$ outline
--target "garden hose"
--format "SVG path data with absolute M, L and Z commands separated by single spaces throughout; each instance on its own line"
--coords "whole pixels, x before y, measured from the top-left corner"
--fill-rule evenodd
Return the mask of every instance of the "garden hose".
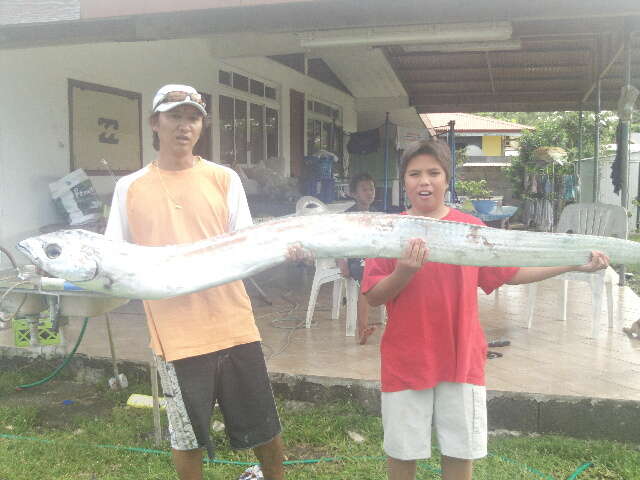
M 329 462 L 346 461 L 383 461 L 388 457 L 384 456 L 356 456 L 352 457 L 344 456 L 336 457 L 325 457 L 314 459 L 305 459 L 284 461 L 282 465 L 309 465 Z M 172 456 L 171 452 L 162 450 L 137 447 L 124 446 L 105 444 L 91 444 L 75 443 L 75 445 L 87 448 L 107 449 L 166 456 Z M 47 439 L 11 434 L 4 434 L 0 433 L 0 439 L 30 441 L 55 445 L 56 441 Z M 211 459 L 203 458 L 204 463 L 213 464 L 247 466 L 256 465 L 258 462 L 237 461 L 217 459 Z M 524 467 L 528 472 L 546 480 L 556 480 L 555 477 L 545 474 L 506 457 L 496 456 L 520 467 Z M 593 466 L 593 462 L 587 462 L 576 469 L 566 480 L 574 480 L 590 467 Z M 418 461 L 418 467 L 432 472 L 438 475 L 442 474 L 440 470 L 424 464 L 424 462 Z
M 51 374 L 44 378 L 38 381 L 31 383 L 17 386 L 15 390 L 19 391 L 35 387 L 43 384 L 49 381 L 59 374 L 66 366 L 70 361 L 80 344 L 83 338 L 89 319 L 89 317 L 85 317 L 83 325 L 77 340 L 72 350 L 65 358 L 61 365 L 58 366 Z

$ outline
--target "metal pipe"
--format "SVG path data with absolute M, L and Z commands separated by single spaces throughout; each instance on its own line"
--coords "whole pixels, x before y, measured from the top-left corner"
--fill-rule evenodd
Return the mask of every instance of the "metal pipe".
M 630 119 L 625 118 L 621 118 L 620 144 L 616 147 L 621 149 L 621 158 L 622 162 L 621 169 L 622 184 L 621 189 L 621 205 L 627 210 L 629 206 L 629 194 L 628 190 L 629 176 L 629 141 Z M 625 78 L 624 85 L 631 85 L 631 50 L 630 46 L 631 36 L 627 35 L 624 42 L 625 50 L 624 60 L 625 72 Z
M 455 134 L 455 121 L 451 120 L 449 123 L 449 132 L 448 136 L 449 144 L 451 151 L 451 175 L 449 187 L 450 191 L 450 201 L 454 204 L 458 202 L 457 193 L 455 189 L 456 171 L 456 163 Z
M 629 148 L 630 124 L 630 118 L 621 118 L 620 131 L 620 142 L 616 147 L 621 149 L 620 154 L 621 163 L 620 167 L 621 181 L 621 204 L 628 212 L 629 206 L 629 165 L 630 161 Z M 631 34 L 625 35 L 624 44 L 625 86 L 631 84 Z M 621 265 L 619 272 L 619 285 L 625 286 L 625 266 Z
M 595 127 L 594 150 L 593 162 L 594 164 L 593 191 L 593 202 L 596 203 L 599 201 L 599 161 L 600 139 L 600 122 L 601 100 L 601 81 L 598 79 L 596 89 L 595 114 L 594 123 Z
M 388 135 L 389 125 L 389 112 L 386 112 L 385 121 L 384 136 L 385 140 L 384 161 L 384 185 L 383 208 L 384 212 L 388 212 L 388 171 L 389 149 Z
M 619 47 L 619 48 L 614 55 L 611 60 L 608 64 L 599 74 L 596 80 L 590 87 L 584 95 L 582 99 L 582 103 L 585 103 L 587 101 L 594 89 L 599 88 L 599 83 L 601 79 L 605 76 L 616 61 L 618 57 L 622 52 L 624 48 L 624 44 Z M 596 55 L 600 56 L 599 45 L 600 47 L 600 43 L 598 40 L 596 43 L 598 51 Z M 599 66 L 600 61 L 597 65 Z
M 581 162 L 583 155 L 583 108 L 581 103 L 579 114 L 579 119 L 578 142 L 578 149 L 577 174 L 577 186 L 580 187 L 581 181 Z M 581 188 L 577 188 L 577 201 L 580 202 L 582 197 Z

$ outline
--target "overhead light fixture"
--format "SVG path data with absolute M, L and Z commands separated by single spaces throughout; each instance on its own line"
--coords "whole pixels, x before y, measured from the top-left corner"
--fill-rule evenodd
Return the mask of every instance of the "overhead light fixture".
M 480 22 L 476 23 L 438 24 L 432 24 L 396 27 L 381 27 L 329 30 L 299 33 L 302 48 L 326 48 L 346 46 L 370 46 L 428 44 L 460 42 L 474 42 L 507 40 L 511 38 L 512 32 L 511 22 Z
M 416 52 L 480 52 L 497 51 L 518 50 L 522 50 L 522 44 L 520 40 L 504 40 L 506 41 L 478 42 L 446 43 L 440 44 L 411 45 L 402 47 L 404 51 L 409 53 Z

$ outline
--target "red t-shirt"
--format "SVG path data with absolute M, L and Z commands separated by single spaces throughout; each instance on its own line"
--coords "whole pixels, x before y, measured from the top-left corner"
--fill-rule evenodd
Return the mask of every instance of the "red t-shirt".
M 387 303 L 388 322 L 381 341 L 381 384 L 383 392 L 434 388 L 439 382 L 452 382 L 485 385 L 484 368 L 486 360 L 487 344 L 478 316 L 477 291 L 479 285 L 487 294 L 510 280 L 519 270 L 515 267 L 476 267 L 428 262 L 417 272 L 396 298 Z M 376 258 L 367 260 L 361 290 L 366 293 L 381 280 L 392 273 L 397 263 L 396 259 Z M 451 208 L 444 220 L 483 225 L 479 219 Z

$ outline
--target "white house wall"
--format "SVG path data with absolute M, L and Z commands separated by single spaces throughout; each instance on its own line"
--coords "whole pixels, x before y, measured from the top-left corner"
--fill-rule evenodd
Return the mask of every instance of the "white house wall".
M 0 245 L 12 247 L 16 241 L 38 232 L 39 227 L 61 221 L 54 210 L 48 187 L 49 183 L 70 172 L 68 92 L 68 78 L 142 93 L 143 155 L 145 164 L 153 160 L 152 133 L 146 122 L 151 100 L 158 87 L 167 83 L 186 83 L 213 95 L 212 153 L 219 153 L 218 94 L 223 91 L 218 84 L 218 68 L 235 67 L 243 73 L 262 79 L 278 86 L 280 102 L 280 154 L 283 159 L 284 173 L 289 174 L 289 89 L 293 88 L 315 98 L 342 107 L 344 128 L 349 131 L 357 130 L 353 97 L 265 58 L 237 59 L 227 63 L 211 57 L 205 39 L 129 43 L 113 43 L 11 50 L 0 50 L 0 88 L 5 94 L 0 109 Z M 113 183 L 109 176 L 91 177 L 99 194 L 106 195 L 112 191 Z
M 221 68 L 229 67 L 247 75 L 260 72 L 265 80 L 277 80 L 281 87 L 281 120 L 280 125 L 283 130 L 280 147 L 281 157 L 286 160 L 282 170 L 289 176 L 290 161 L 290 145 L 289 141 L 290 121 L 290 99 L 289 94 L 290 88 L 305 93 L 305 98 L 312 98 L 342 108 L 343 118 L 343 128 L 350 132 L 358 130 L 357 117 L 355 109 L 355 101 L 353 97 L 328 85 L 308 77 L 290 68 L 264 57 L 240 58 L 226 60 Z M 219 128 L 213 128 L 214 144 L 219 144 Z

